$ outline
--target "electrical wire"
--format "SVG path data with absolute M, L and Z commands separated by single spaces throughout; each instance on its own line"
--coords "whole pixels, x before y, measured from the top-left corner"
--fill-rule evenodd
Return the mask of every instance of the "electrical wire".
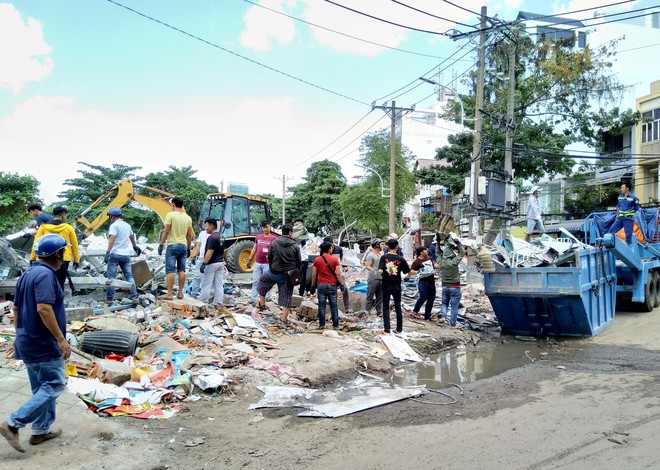
M 375 16 L 366 13 L 349 7 L 333 1 L 331 0 L 325 0 L 326 2 L 357 14 L 365 16 L 375 20 L 379 21 L 395 26 L 402 28 L 420 32 L 427 33 L 435 35 L 448 36 L 448 33 L 441 33 L 436 31 L 432 31 L 408 26 L 394 22 Z
M 239 58 L 266 69 L 286 77 L 320 90 L 334 95 L 363 105 L 370 106 L 370 104 L 349 96 L 332 90 L 278 69 L 242 55 L 186 31 L 127 6 L 114 0 L 105 0 L 108 2 L 140 16 L 154 22 L 206 44 Z
M 243 0 L 245 2 L 272 12 L 289 18 L 299 22 L 343 36 L 363 42 L 399 52 L 420 56 L 439 59 L 443 59 L 442 57 L 398 48 L 382 44 L 345 33 L 304 20 L 305 19 L 298 18 L 283 12 L 275 10 L 250 0 Z
M 438 16 L 420 9 L 414 7 L 406 4 L 398 0 L 391 0 L 392 2 L 412 10 L 432 17 L 438 19 L 452 23 L 461 26 L 470 27 L 474 28 L 475 26 L 470 25 L 446 18 Z

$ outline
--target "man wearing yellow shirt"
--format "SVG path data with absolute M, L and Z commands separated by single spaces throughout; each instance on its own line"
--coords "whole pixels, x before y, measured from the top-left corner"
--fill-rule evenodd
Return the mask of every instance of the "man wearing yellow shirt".
M 184 294 L 184 286 L 186 278 L 185 271 L 186 261 L 190 254 L 191 241 L 194 236 L 191 217 L 185 213 L 183 201 L 180 197 L 175 197 L 171 200 L 173 207 L 173 211 L 168 213 L 165 220 L 165 227 L 160 239 L 160 243 L 158 249 L 158 254 L 162 256 L 163 246 L 167 243 L 165 259 L 167 292 L 165 300 L 173 300 L 173 292 L 175 273 L 178 273 L 178 291 L 177 298 L 182 299 Z

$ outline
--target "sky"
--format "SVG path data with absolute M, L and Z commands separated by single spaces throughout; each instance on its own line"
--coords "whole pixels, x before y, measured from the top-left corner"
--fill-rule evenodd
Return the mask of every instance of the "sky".
M 616 2 L 612 0 L 462 0 L 429 2 L 425 0 L 196 0 L 35 0 L 0 2 L 0 171 L 34 176 L 40 183 L 40 196 L 47 205 L 56 202 L 66 179 L 79 177 L 84 163 L 107 167 L 118 164 L 140 167 L 137 176 L 168 170 L 170 166 L 193 168 L 196 177 L 226 190 L 229 182 L 247 184 L 251 193 L 282 194 L 282 180 L 289 186 L 301 183 L 312 162 L 327 159 L 337 162 L 348 180 L 364 171 L 356 166 L 361 138 L 366 133 L 389 127 L 388 115 L 371 104 L 424 108 L 435 104 L 433 86 L 417 80 L 422 75 L 466 92 L 460 80 L 476 64 L 475 44 L 468 39 L 452 40 L 443 33 L 474 31 L 482 4 L 488 7 L 488 15 L 512 21 L 520 10 L 543 14 L 561 14 L 580 19 L 592 18 L 593 10 L 570 14 L 576 10 L 617 3 L 604 8 L 606 15 L 659 5 L 651 0 Z M 631 25 L 646 18 L 598 26 L 588 38 L 592 45 L 623 35 L 615 65 L 620 80 L 631 87 L 616 106 L 633 107 L 635 97 L 648 93 L 649 82 L 660 78 L 660 61 L 648 59 L 657 55 L 660 38 L 658 31 Z

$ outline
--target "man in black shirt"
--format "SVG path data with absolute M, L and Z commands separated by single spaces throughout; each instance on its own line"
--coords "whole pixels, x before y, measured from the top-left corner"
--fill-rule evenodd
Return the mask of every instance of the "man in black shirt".
M 199 300 L 206 303 L 209 301 L 211 289 L 214 293 L 214 304 L 221 306 L 224 298 L 224 285 L 223 281 L 224 263 L 224 243 L 217 229 L 217 222 L 215 218 L 207 218 L 205 221 L 205 226 L 206 232 L 210 234 L 207 239 L 204 253 L 203 265 L 199 268 L 202 274 L 201 289 Z
M 383 303 L 383 313 L 384 329 L 385 333 L 390 333 L 391 329 L 389 308 L 390 304 L 390 298 L 393 299 L 396 315 L 396 333 L 401 333 L 403 328 L 403 318 L 401 306 L 401 274 L 409 274 L 411 270 L 406 260 L 397 254 L 398 241 L 394 239 L 390 239 L 387 243 L 389 251 L 380 258 L 379 267 L 379 272 L 382 277 Z

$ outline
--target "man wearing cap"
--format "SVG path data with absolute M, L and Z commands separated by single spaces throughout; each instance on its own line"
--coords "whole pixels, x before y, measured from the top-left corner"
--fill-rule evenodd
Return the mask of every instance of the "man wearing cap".
M 530 242 L 531 235 L 536 229 L 541 234 L 545 233 L 545 231 L 542 219 L 541 210 L 539 199 L 541 192 L 541 188 L 535 185 L 532 189 L 531 194 L 527 202 L 526 212 L 527 222 L 527 230 L 525 238 L 525 242 Z
M 0 433 L 16 451 L 25 453 L 25 449 L 19 441 L 19 429 L 31 423 L 31 436 L 28 441 L 33 446 L 58 437 L 62 434 L 62 429 L 50 429 L 56 418 L 56 400 L 66 388 L 65 363 L 71 353 L 71 348 L 66 339 L 66 316 L 63 291 L 56 276 L 56 272 L 62 264 L 65 249 L 69 243 L 58 234 L 47 234 L 35 240 L 34 249 L 37 259 L 18 279 L 14 300 L 14 312 L 16 319 L 16 336 L 14 346 L 14 357 L 24 361 L 30 382 L 32 397 L 17 410 L 0 423 Z
M 635 213 L 640 207 L 639 200 L 634 194 L 630 192 L 630 187 L 628 183 L 623 182 L 620 187 L 621 193 L 618 198 L 616 213 L 616 218 L 609 231 L 609 233 L 616 233 L 622 228 L 624 229 L 626 245 L 631 246 L 634 227 Z
M 142 251 L 138 246 L 136 242 L 135 236 L 130 225 L 122 219 L 122 212 L 119 208 L 113 207 L 108 210 L 108 215 L 110 218 L 111 224 L 108 232 L 109 236 L 108 247 L 104 259 L 107 266 L 106 278 L 111 279 L 115 279 L 117 274 L 117 268 L 120 267 L 125 280 L 131 283 L 130 292 L 130 299 L 137 302 L 137 291 L 132 272 L 131 258 L 129 257 L 134 253 L 139 256 Z M 114 288 L 110 285 L 107 290 L 107 303 L 112 303 L 114 299 Z

